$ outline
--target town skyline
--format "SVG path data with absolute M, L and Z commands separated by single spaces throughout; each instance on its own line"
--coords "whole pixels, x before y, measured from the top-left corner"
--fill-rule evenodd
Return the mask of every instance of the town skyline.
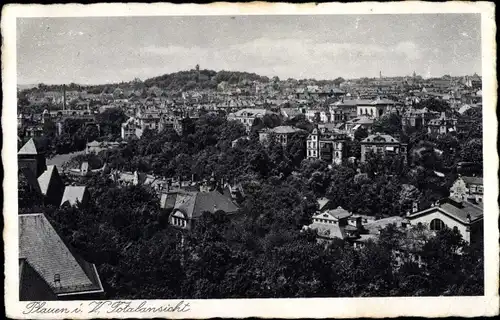
M 480 16 L 476 14 L 418 14 L 414 15 L 391 15 L 293 16 L 233 16 L 62 18 L 18 18 L 17 50 L 18 83 L 24 85 L 41 83 L 50 84 L 77 83 L 83 85 L 109 84 L 130 81 L 135 78 L 144 79 L 190 69 L 199 64 L 202 69 L 244 71 L 270 77 L 325 80 L 340 77 L 348 79 L 366 77 L 378 77 L 380 72 L 387 77 L 411 75 L 414 71 L 423 78 L 481 74 Z M 45 68 L 50 63 L 55 67 Z

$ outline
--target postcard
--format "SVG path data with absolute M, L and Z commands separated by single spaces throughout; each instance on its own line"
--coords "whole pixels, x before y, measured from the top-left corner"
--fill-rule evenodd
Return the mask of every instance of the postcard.
M 122 4 L 6 5 L 1 12 L 2 46 L 4 205 L 5 298 L 6 316 L 18 319 L 165 318 L 313 318 L 493 316 L 499 313 L 498 173 L 497 132 L 496 30 L 493 2 L 419 2 L 295 4 L 291 3 L 221 3 L 204 4 Z

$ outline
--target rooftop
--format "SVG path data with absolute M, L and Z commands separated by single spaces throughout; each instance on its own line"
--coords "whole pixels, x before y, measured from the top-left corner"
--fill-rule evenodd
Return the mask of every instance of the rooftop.
M 71 293 L 75 294 L 93 292 L 102 292 L 103 290 L 100 280 L 94 265 L 84 260 L 74 253 L 72 249 L 65 243 L 47 219 L 44 214 L 40 213 L 34 214 L 23 214 L 19 215 L 19 256 L 25 259 L 53 290 L 58 294 L 67 294 Z
M 72 206 L 77 204 L 77 202 L 82 202 L 85 194 L 86 188 L 85 186 L 66 186 L 64 190 L 64 193 L 61 201 L 61 205 L 62 205 L 66 202 L 67 202 Z
M 32 137 L 18 152 L 18 155 L 37 155 L 38 153 L 38 151 L 34 141 Z

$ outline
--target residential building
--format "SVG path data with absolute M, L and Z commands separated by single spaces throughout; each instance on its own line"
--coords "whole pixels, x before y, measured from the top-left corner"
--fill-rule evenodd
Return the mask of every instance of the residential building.
M 355 133 L 358 129 L 363 128 L 367 130 L 367 132 L 371 132 L 372 127 L 375 119 L 364 116 L 361 116 L 347 121 L 344 126 L 345 130 L 349 137 L 353 138 Z
M 19 230 L 20 287 L 20 300 L 67 300 L 102 299 L 104 291 L 95 265 L 86 261 L 77 255 L 74 250 L 60 236 L 42 212 L 33 214 L 22 214 L 18 216 Z
M 291 136 L 298 132 L 302 132 L 305 130 L 300 129 L 290 126 L 280 126 L 270 129 L 264 129 L 259 131 L 259 141 L 264 144 L 268 143 L 271 136 L 272 136 L 281 144 L 285 147 L 289 141 Z
M 247 132 L 250 132 L 254 121 L 256 118 L 260 118 L 264 117 L 264 115 L 269 113 L 271 112 L 265 109 L 252 109 L 248 108 L 246 109 L 242 109 L 228 115 L 228 120 L 233 120 L 241 122 L 245 127 Z
M 439 113 L 430 111 L 426 108 L 420 109 L 415 109 L 411 108 L 402 114 L 402 125 L 403 127 L 426 128 L 431 120 L 436 119 L 439 115 Z
M 467 201 L 475 203 L 483 203 L 483 177 L 477 177 L 459 176 L 450 189 L 450 197 L 458 199 L 462 201 Z
M 131 117 L 125 122 L 121 125 L 121 137 L 123 140 L 127 140 L 131 138 L 136 136 L 136 129 L 138 126 L 138 124 L 135 118 Z
M 360 161 L 365 163 L 366 159 L 366 155 L 370 152 L 385 154 L 402 154 L 406 159 L 407 153 L 407 144 L 401 143 L 396 139 L 389 135 L 385 134 L 376 133 L 369 136 L 361 141 L 361 157 Z
M 429 133 L 440 134 L 445 134 L 451 132 L 455 132 L 456 130 L 457 119 L 455 117 L 448 115 L 444 112 L 442 112 L 440 117 L 439 118 L 430 120 L 427 125 L 428 131 Z
M 201 217 L 204 212 L 213 212 L 222 211 L 229 215 L 234 215 L 238 210 L 238 206 L 228 197 L 217 191 L 210 191 L 206 192 L 202 191 L 186 191 L 178 190 L 178 191 L 163 193 L 160 198 L 160 205 L 162 209 L 172 210 L 169 217 L 169 223 L 174 226 L 181 229 L 190 230 L 194 228 L 196 220 Z
M 388 99 L 378 99 L 370 101 L 364 100 L 358 100 L 356 108 L 357 108 L 357 116 L 364 116 L 372 118 L 377 119 L 383 116 L 384 114 L 392 112 L 396 112 L 396 102 Z
M 316 127 L 307 138 L 306 153 L 307 151 L 306 157 L 320 159 L 332 164 L 340 164 L 345 156 L 345 150 L 344 145 L 347 138 L 346 134 L 337 130 L 320 130 Z
M 312 217 L 313 223 L 308 226 L 304 226 L 304 230 L 310 229 L 317 231 L 317 238 L 318 242 L 329 242 L 336 238 L 343 240 L 353 240 L 358 238 L 362 229 L 361 217 L 353 217 L 352 213 L 345 210 L 339 206 L 336 209 L 332 209 L 320 212 Z
M 415 204 L 412 213 L 408 212 L 406 217 L 409 221 L 411 225 L 427 225 L 431 231 L 438 231 L 446 227 L 460 232 L 464 240 L 470 243 L 480 240 L 483 236 L 483 209 L 482 205 L 477 205 L 469 202 L 456 199 L 450 197 L 436 202 L 430 207 L 420 211 Z

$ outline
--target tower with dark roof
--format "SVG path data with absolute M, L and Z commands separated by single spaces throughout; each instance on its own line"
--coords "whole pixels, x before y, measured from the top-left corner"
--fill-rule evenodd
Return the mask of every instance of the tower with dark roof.
M 43 152 L 37 148 L 35 143 L 32 138 L 18 151 L 18 165 L 19 169 L 24 168 L 28 169 L 38 178 L 46 169 L 46 160 Z

